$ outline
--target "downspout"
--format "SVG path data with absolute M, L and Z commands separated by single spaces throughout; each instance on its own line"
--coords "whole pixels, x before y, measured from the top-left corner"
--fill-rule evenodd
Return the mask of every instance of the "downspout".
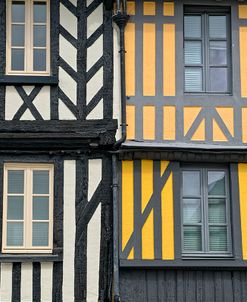
M 126 11 L 126 1 L 122 0 L 123 1 L 117 0 L 117 13 L 113 17 L 113 22 L 115 22 L 119 29 L 120 45 L 120 69 L 121 91 L 121 137 L 114 145 L 114 150 L 117 151 L 126 140 L 127 125 L 126 124 L 126 87 L 125 64 L 125 28 L 128 22 L 129 18 Z M 119 221 L 118 217 L 119 193 L 117 158 L 117 157 L 116 153 L 112 155 L 112 169 L 113 181 L 112 185 L 113 195 L 113 302 L 120 302 L 121 300 L 120 296 L 119 281 Z
M 117 14 L 113 16 L 113 20 L 119 28 L 120 46 L 120 51 L 119 49 L 120 57 L 120 65 L 121 95 L 121 137 L 114 145 L 114 149 L 116 150 L 121 147 L 121 144 L 125 142 L 126 138 L 127 129 L 126 120 L 126 84 L 125 63 L 125 28 L 127 24 L 129 19 L 129 15 L 127 15 L 126 10 L 126 6 L 124 6 L 123 12 L 117 10 Z

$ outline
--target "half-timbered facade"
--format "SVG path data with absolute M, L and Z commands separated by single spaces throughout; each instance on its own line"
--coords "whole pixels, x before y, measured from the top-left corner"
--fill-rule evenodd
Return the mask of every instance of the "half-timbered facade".
M 178 1 L 128 1 L 128 10 L 130 18 L 125 30 L 126 54 L 127 140 L 122 146 L 119 158 L 119 184 L 121 188 L 118 213 L 119 239 L 119 286 L 115 289 L 123 301 L 247 301 L 246 284 L 246 174 L 247 170 L 246 159 L 246 55 L 247 5 L 246 1 Z
M 77 1 L 73 0 L 1 0 L 0 5 L 0 167 L 0 190 L 1 194 L 0 219 L 0 277 L 0 302 L 19 301 L 23 302 L 40 301 L 44 302 L 99 301 L 110 301 L 112 252 L 111 167 L 111 158 L 106 151 L 114 144 L 117 121 L 113 119 L 113 58 L 112 11 L 107 10 L 102 0 Z

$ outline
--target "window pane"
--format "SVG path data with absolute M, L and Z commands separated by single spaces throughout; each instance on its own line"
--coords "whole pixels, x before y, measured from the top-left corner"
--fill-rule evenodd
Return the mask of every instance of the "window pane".
M 33 223 L 33 234 L 32 236 L 33 246 L 48 246 L 48 236 L 49 224 L 47 223 Z
M 46 71 L 46 50 L 44 49 L 35 49 L 34 52 L 34 63 L 33 61 L 34 67 L 33 65 L 34 71 Z
M 202 91 L 202 70 L 203 69 L 199 68 L 192 67 L 188 68 L 189 67 L 185 68 L 185 91 L 190 92 L 198 92 Z
M 185 52 L 185 64 L 191 65 L 192 64 L 201 64 L 202 62 L 202 53 L 201 42 L 195 41 L 186 41 L 184 50 Z
M 49 194 L 49 171 L 41 170 L 37 170 L 33 171 L 33 194 Z
M 12 25 L 12 46 L 24 46 L 25 36 L 25 26 L 23 25 Z
M 34 47 L 46 47 L 46 26 L 40 25 L 35 25 L 34 28 Z
M 23 71 L 24 69 L 24 49 L 12 49 L 11 53 L 11 69 L 17 71 Z
M 218 92 L 226 92 L 228 91 L 227 78 L 227 72 L 228 72 L 227 68 L 210 68 L 210 83 L 211 91 Z
M 23 223 L 17 222 L 8 222 L 7 225 L 7 246 L 23 246 Z
M 24 192 L 24 171 L 22 170 L 9 170 L 8 173 L 8 193 L 12 193 L 12 194 L 16 193 L 21 194 Z
M 183 196 L 200 196 L 200 172 L 198 171 L 183 171 Z
M 209 171 L 208 174 L 208 195 L 223 195 L 223 197 L 226 193 L 225 188 L 225 172 L 223 171 Z
M 223 252 L 228 250 L 227 245 L 227 228 L 225 227 L 219 227 L 213 226 L 215 227 L 209 227 L 209 245 L 210 251 L 219 252 Z
M 46 3 L 38 1 L 34 2 L 34 23 L 46 23 Z
M 48 220 L 49 218 L 49 198 L 47 197 L 33 197 L 33 220 Z
M 210 64 L 213 65 L 218 65 L 227 64 L 227 43 L 222 41 L 211 41 L 210 44 Z
M 19 22 L 21 23 L 22 21 L 24 24 L 25 20 L 25 2 L 23 1 L 13 1 L 12 4 L 12 23 Z
M 10 220 L 23 220 L 23 212 L 24 200 L 23 196 L 8 196 L 8 200 L 7 215 L 7 219 Z
M 192 226 L 190 227 L 184 227 L 184 231 L 183 246 L 185 251 L 201 251 L 202 249 L 202 244 L 201 231 L 201 227 L 199 226 Z
M 201 36 L 201 16 L 185 16 L 184 19 L 184 34 L 185 38 L 200 38 Z
M 209 199 L 208 204 L 209 209 L 208 210 L 208 215 L 209 223 L 214 223 L 212 224 L 221 223 L 226 223 L 226 206 L 225 199 Z
M 200 223 L 201 221 L 201 200 L 199 199 L 184 199 L 183 202 L 183 220 L 184 224 L 189 224 Z
M 209 34 L 210 38 L 226 38 L 227 36 L 226 31 L 227 33 L 226 27 L 227 29 L 226 20 L 226 16 L 209 16 Z

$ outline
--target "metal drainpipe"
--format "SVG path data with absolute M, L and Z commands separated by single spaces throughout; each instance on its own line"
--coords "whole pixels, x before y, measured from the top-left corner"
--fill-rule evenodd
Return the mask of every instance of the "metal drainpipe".
M 121 137 L 114 145 L 114 149 L 118 150 L 126 139 L 126 132 L 127 128 L 126 121 L 126 87 L 125 64 L 125 28 L 128 22 L 129 18 L 126 12 L 126 5 L 125 1 L 122 1 L 122 11 L 117 11 L 117 14 L 113 16 L 113 20 L 119 28 L 120 42 L 120 51 L 119 49 L 120 57 L 120 66 L 121 88 Z M 118 210 L 119 190 L 117 168 L 117 155 L 113 153 L 112 158 L 112 164 L 113 182 L 112 186 L 113 194 L 113 302 L 121 302 L 119 287 L 119 227 Z

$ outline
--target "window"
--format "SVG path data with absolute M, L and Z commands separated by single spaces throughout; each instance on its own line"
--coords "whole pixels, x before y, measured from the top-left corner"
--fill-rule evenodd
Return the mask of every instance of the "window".
M 227 170 L 222 169 L 196 168 L 184 168 L 182 171 L 182 222 L 183 254 L 213 255 L 231 255 L 231 241 L 230 218 L 229 195 L 228 175 Z
M 184 24 L 184 80 L 185 92 L 194 93 L 230 93 L 231 87 L 231 70 L 230 66 L 231 58 L 231 53 L 230 49 L 231 45 L 230 40 L 230 15 L 225 11 L 214 7 L 203 10 L 199 10 L 196 8 L 185 7 Z
M 6 61 L 7 74 L 26 74 L 49 75 L 50 61 L 49 49 L 50 39 L 49 16 L 49 4 L 48 0 L 41 0 L 37 1 L 33 0 L 17 0 L 13 1 L 7 0 L 7 63 Z
M 3 244 L 2 253 L 31 253 L 35 252 L 42 253 L 48 253 L 52 251 L 52 243 L 53 189 L 53 166 L 44 164 L 6 164 L 4 170 L 4 185 L 3 208 Z

